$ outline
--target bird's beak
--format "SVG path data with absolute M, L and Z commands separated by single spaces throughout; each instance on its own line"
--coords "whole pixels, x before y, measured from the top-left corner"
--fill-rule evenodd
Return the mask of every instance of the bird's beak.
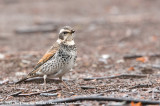
M 71 30 L 71 33 L 74 33 L 75 31 L 76 30 Z

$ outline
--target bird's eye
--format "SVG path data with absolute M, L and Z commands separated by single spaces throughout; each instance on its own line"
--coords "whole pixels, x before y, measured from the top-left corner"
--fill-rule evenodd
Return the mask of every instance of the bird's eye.
M 67 34 L 69 32 L 64 32 L 62 33 Z

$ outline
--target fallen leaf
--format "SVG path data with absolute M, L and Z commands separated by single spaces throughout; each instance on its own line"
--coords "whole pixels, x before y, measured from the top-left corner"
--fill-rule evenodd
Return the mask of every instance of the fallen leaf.
M 131 106 L 142 106 L 142 103 L 140 102 L 137 103 L 131 102 Z
M 128 67 L 128 71 L 134 71 L 135 70 L 134 67 L 130 67 L 129 69 Z
M 135 59 L 137 60 L 135 61 L 143 62 L 144 63 L 148 61 L 148 57 L 140 57 Z
M 61 93 L 58 93 L 57 97 L 60 98 L 61 97 Z

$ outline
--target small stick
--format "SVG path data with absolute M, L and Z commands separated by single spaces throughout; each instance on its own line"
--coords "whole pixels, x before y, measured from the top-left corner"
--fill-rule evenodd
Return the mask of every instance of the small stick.
M 160 65 L 156 64 L 143 64 L 139 65 L 135 65 L 135 67 L 142 68 L 149 68 L 160 69 Z
M 41 96 L 57 96 L 59 94 L 57 93 L 40 93 Z
M 24 82 L 27 82 L 38 81 L 42 80 L 43 82 L 43 78 L 41 77 L 33 77 L 35 78 L 30 78 L 25 80 Z M 48 78 L 45 80 L 49 81 L 56 82 L 61 82 L 61 80 L 57 79 Z M 74 80 L 62 79 L 65 81 L 72 81 Z M 15 83 L 17 83 L 16 81 Z
M 144 105 L 149 104 L 153 104 L 151 105 L 156 104 L 160 104 L 160 101 L 156 101 L 146 100 L 137 99 L 125 98 L 117 98 L 113 97 L 99 96 L 76 96 L 78 97 L 73 97 L 60 99 L 45 101 L 42 102 L 44 103 L 41 102 L 40 104 L 47 104 L 62 103 L 72 102 L 81 101 L 112 101 L 121 102 L 126 101 L 128 103 L 133 102 L 138 103 L 136 102 L 140 102 Z M 40 103 L 36 103 L 38 104 Z
M 15 97 L 22 93 L 22 91 L 19 91 L 10 95 L 8 95 L 4 98 L 1 100 L 3 101 L 7 99 L 12 96 Z
M 31 82 L 36 80 L 40 81 L 38 80 L 43 80 L 43 78 L 41 77 L 36 77 L 34 78 L 30 78 L 24 81 L 25 82 Z M 57 82 L 61 80 L 57 79 L 51 79 L 47 78 L 47 80 L 56 81 Z
M 88 86 L 79 86 L 83 89 L 96 89 L 96 87 Z
M 26 94 L 19 94 L 15 96 L 27 96 L 38 95 L 42 93 L 54 92 L 59 90 L 61 89 L 53 89 L 51 90 L 45 91 L 32 93 Z
M 17 84 L 22 82 L 26 82 L 39 81 L 43 81 L 43 78 L 41 77 L 35 77 L 34 78 L 24 79 L 24 81 L 22 80 L 20 80 L 13 83 Z M 47 81 L 57 82 L 61 82 L 60 81 L 59 79 L 53 79 L 47 78 Z
M 151 57 L 160 57 L 160 54 L 150 54 L 152 55 L 148 55 Z
M 137 85 L 136 85 L 132 87 L 128 88 L 130 89 L 141 88 L 153 86 L 150 84 L 139 84 Z
M 23 94 L 16 95 L 19 96 L 26 96 L 39 95 L 41 93 L 39 92 L 35 92 L 35 93 Z
M 133 59 L 145 56 L 145 55 L 144 55 L 138 54 L 140 55 L 135 54 L 133 55 L 126 55 L 122 58 L 125 59 Z M 149 54 L 151 55 L 146 55 L 147 56 L 151 58 L 156 57 L 160 57 L 160 54 Z
M 143 57 L 143 55 L 126 55 L 122 58 L 126 60 L 127 59 L 133 59 L 141 57 Z
M 99 80 L 108 79 L 121 78 L 143 78 L 148 76 L 146 75 L 142 75 L 144 74 L 139 75 L 133 74 L 124 74 L 115 76 L 111 76 L 107 77 L 109 76 L 102 77 L 98 77 L 86 78 L 82 78 L 85 80 L 96 80 L 94 79 Z
M 152 65 L 151 67 L 156 69 L 160 69 L 160 65 Z
M 22 94 L 22 91 L 18 91 L 18 92 L 12 94 L 9 96 L 18 96 L 21 92 Z

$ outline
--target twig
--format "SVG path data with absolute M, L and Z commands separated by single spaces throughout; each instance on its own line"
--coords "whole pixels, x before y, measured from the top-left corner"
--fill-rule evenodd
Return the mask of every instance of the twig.
M 152 55 L 148 55 L 151 57 L 160 57 L 160 54 L 150 54 Z
M 156 90 L 158 91 L 149 91 L 149 93 L 160 93 L 160 91 Z
M 57 96 L 59 94 L 57 93 L 40 93 L 41 96 Z
M 147 56 L 151 58 L 156 57 L 160 57 L 160 54 L 155 54 L 145 55 L 139 54 L 136 54 L 132 55 L 126 55 L 122 58 L 125 59 L 133 59 L 145 56 Z
M 41 81 L 45 80 L 41 77 L 34 77 L 36 78 L 31 78 L 24 81 L 25 82 L 30 82 L 38 80 L 37 81 L 43 80 Z M 61 80 L 56 79 L 51 79 L 47 78 L 47 82 L 49 80 L 50 81 L 52 81 L 57 82 Z
M 27 96 L 38 95 L 42 93 L 54 92 L 59 90 L 61 89 L 53 89 L 51 90 L 45 91 L 32 93 L 24 94 L 19 94 L 15 96 Z
M 27 34 L 40 32 L 41 33 L 52 32 L 57 30 L 57 27 L 52 25 L 46 25 L 48 26 L 44 25 L 46 26 L 37 26 L 27 27 L 19 28 L 15 30 L 15 33 L 20 34 Z
M 19 91 L 10 95 L 8 95 L 1 100 L 2 101 L 4 101 L 8 99 L 9 97 L 14 96 L 15 97 L 22 93 L 22 91 Z
M 125 59 L 133 59 L 138 58 L 144 56 L 142 55 L 126 55 L 122 58 Z
M 160 65 L 156 64 L 138 64 L 140 65 L 135 65 L 135 67 L 142 68 L 147 68 L 148 69 L 149 68 L 160 69 Z
M 86 78 L 82 78 L 85 80 L 96 80 L 94 79 L 98 80 L 107 79 L 122 78 L 143 78 L 148 76 L 146 75 L 142 75 L 144 74 L 139 75 L 133 74 L 124 74 L 115 76 L 111 76 L 107 77 L 109 76 L 102 77 L 98 77 Z
M 141 88 L 147 87 L 151 87 L 153 85 L 149 84 L 140 84 L 136 85 L 132 87 L 128 88 L 130 89 Z
M 41 77 L 33 77 L 35 78 L 23 79 L 25 80 L 20 80 L 10 83 L 11 84 L 17 84 L 23 82 L 32 82 L 33 81 L 38 82 L 42 81 L 42 83 L 44 79 Z M 54 79 L 48 78 L 46 79 L 47 83 L 48 81 L 56 83 L 60 83 L 62 81 L 58 79 Z M 63 81 L 75 81 L 73 80 L 63 79 Z
M 43 82 L 44 79 L 41 77 L 37 77 L 33 78 L 30 78 L 24 81 L 25 82 L 30 82 L 35 81 L 38 80 L 36 81 L 42 80 Z M 61 82 L 61 80 L 57 79 L 46 78 L 48 79 L 45 80 L 49 81 L 51 81 L 54 82 L 52 81 L 57 82 Z M 74 81 L 72 80 L 62 79 L 64 80 L 63 81 Z
M 96 89 L 96 87 L 88 86 L 79 86 L 83 89 Z
M 151 67 L 156 69 L 160 69 L 160 65 L 153 64 L 155 65 L 151 65 Z
M 26 96 L 39 95 L 41 93 L 39 92 L 35 92 L 35 93 L 23 94 L 16 95 L 19 96 Z
M 21 92 L 22 94 L 22 91 L 18 91 L 18 92 L 12 94 L 9 96 L 18 96 Z
M 37 81 L 43 81 L 44 79 L 41 77 L 33 77 L 35 78 L 30 78 L 25 80 L 24 82 L 28 82 Z M 48 78 L 45 80 L 49 81 L 56 82 L 60 82 L 60 80 L 58 79 L 50 79 Z M 15 83 L 19 83 L 19 81 L 15 81 L 17 82 L 13 82 Z
M 160 101 L 156 101 L 144 100 L 137 99 L 123 98 L 108 97 L 104 96 L 76 96 L 78 97 L 73 97 L 61 99 L 52 100 L 40 102 L 37 102 L 37 104 L 47 104 L 62 103 L 72 102 L 81 101 L 114 101 L 119 102 L 126 101 L 128 103 L 133 102 L 138 103 L 136 102 L 140 102 L 144 105 L 149 104 L 160 104 Z

